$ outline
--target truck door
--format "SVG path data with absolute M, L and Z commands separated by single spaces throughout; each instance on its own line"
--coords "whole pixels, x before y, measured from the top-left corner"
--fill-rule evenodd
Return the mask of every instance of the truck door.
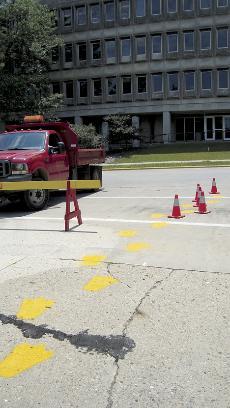
M 61 153 L 58 146 L 58 142 L 62 141 L 59 136 L 55 133 L 53 133 L 49 135 L 49 139 L 48 143 L 49 145 L 50 159 L 50 179 L 53 180 L 64 180 L 68 179 L 69 175 L 69 168 L 68 157 L 66 151 L 62 152 Z

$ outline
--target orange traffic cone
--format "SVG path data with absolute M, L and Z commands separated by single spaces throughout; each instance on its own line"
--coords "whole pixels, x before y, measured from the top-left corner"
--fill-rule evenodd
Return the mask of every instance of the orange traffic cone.
M 214 177 L 212 183 L 212 188 L 210 193 L 208 194 L 219 194 L 221 193 L 217 191 L 216 182 Z
M 196 203 L 192 206 L 195 207 L 199 207 L 199 203 L 202 191 L 202 190 L 201 186 L 199 186 L 198 190 Z
M 195 196 L 194 200 L 191 201 L 193 202 L 197 202 L 199 188 L 200 186 L 200 184 L 197 184 L 197 187 Z
M 179 203 L 178 195 L 176 193 L 174 200 L 173 208 L 172 211 L 172 215 L 168 216 L 168 218 L 172 218 L 179 219 L 185 217 L 185 215 L 181 215 L 181 213 Z
M 207 214 L 211 212 L 212 211 L 207 211 L 207 205 L 206 205 L 204 192 L 202 190 L 199 202 L 199 211 L 195 211 L 195 213 L 202 214 Z

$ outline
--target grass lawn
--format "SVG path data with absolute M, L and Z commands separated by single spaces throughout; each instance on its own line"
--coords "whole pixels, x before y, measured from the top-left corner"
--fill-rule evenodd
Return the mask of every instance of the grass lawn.
M 124 152 L 111 164 L 122 163 L 154 162 L 158 162 L 167 161 L 195 160 L 202 160 L 206 161 L 206 166 L 209 160 L 221 160 L 230 159 L 230 142 L 210 142 L 206 143 L 173 144 L 158 145 L 136 151 Z

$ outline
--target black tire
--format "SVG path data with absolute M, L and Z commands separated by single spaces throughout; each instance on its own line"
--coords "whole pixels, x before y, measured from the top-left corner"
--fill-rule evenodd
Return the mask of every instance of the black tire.
M 102 187 L 102 167 L 100 166 L 95 166 L 93 169 L 91 179 L 94 180 L 100 180 L 101 184 Z M 94 191 L 98 191 L 100 188 L 98 189 L 94 189 Z
M 31 211 L 39 211 L 43 209 L 47 206 L 49 199 L 49 190 L 44 190 L 40 189 L 42 190 L 29 190 L 24 192 L 22 196 L 22 201 L 25 208 Z M 38 181 L 43 179 L 33 179 L 33 181 Z

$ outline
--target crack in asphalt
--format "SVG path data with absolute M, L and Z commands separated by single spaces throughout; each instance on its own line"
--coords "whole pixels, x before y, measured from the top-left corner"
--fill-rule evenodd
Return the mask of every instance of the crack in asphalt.
M 146 265 L 135 263 L 130 263 L 122 262 L 124 263 L 110 261 L 108 262 L 104 261 L 103 263 L 106 265 L 122 265 L 136 267 L 152 268 L 157 269 L 163 269 L 168 271 L 179 272 L 187 272 L 202 273 L 219 274 L 226 275 L 230 275 L 230 272 L 214 271 L 203 270 L 195 269 L 177 268 L 173 268 L 168 266 Z M 71 258 L 58 258 L 62 261 L 68 261 L 81 262 L 81 259 Z
M 174 271 L 175 270 L 171 269 L 167 276 L 160 280 L 155 281 L 153 285 L 147 290 L 143 296 L 139 301 L 133 312 L 129 318 L 125 323 L 123 327 L 123 331 L 122 332 L 123 336 L 126 336 L 129 325 L 133 322 L 134 319 L 137 314 L 140 314 L 139 309 L 142 304 L 147 297 L 149 296 L 152 291 L 158 287 L 163 283 L 170 278 Z M 119 364 L 119 360 L 115 361 L 116 366 L 116 370 L 111 383 L 110 387 L 108 391 L 108 395 L 107 404 L 106 408 L 112 408 L 113 404 L 113 391 L 116 384 L 119 373 L 120 368 Z M 107 270 L 109 274 L 110 273 L 108 268 Z
M 74 334 L 70 334 L 57 330 L 48 328 L 42 324 L 37 326 L 31 323 L 24 322 L 23 320 L 18 319 L 14 316 L 8 316 L 0 313 L 0 320 L 4 326 L 8 324 L 18 328 L 22 333 L 24 337 L 28 338 L 39 339 L 46 335 L 51 335 L 55 339 L 61 341 L 66 340 L 77 349 L 85 348 L 87 352 L 94 351 L 100 354 L 108 355 L 114 358 L 116 362 L 120 359 L 124 359 L 126 354 L 135 348 L 135 341 L 123 334 L 121 335 L 114 335 L 106 336 L 89 334 L 88 330 Z

